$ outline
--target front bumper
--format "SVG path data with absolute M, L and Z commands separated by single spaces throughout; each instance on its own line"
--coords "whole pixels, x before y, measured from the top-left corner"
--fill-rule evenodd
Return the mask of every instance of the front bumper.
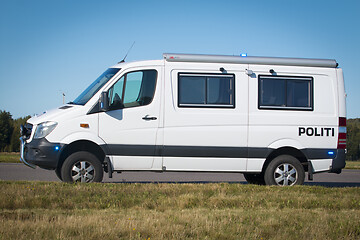
M 26 143 L 26 141 L 22 138 L 20 138 L 21 143 L 20 154 L 20 161 L 26 165 L 32 168 L 36 168 L 36 166 L 46 169 L 55 169 L 58 165 L 59 160 L 61 152 L 64 146 L 63 144 L 56 143 L 52 143 L 48 142 L 45 138 L 39 139 L 33 139 L 30 143 Z
M 25 164 L 25 165 L 34 169 L 36 168 L 36 166 L 29 163 L 25 160 L 24 153 L 25 145 L 26 143 L 24 139 L 22 138 L 24 137 L 20 137 L 20 161 Z

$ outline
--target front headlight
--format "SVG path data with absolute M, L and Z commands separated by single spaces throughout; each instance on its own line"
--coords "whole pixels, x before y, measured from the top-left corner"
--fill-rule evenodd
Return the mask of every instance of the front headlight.
M 34 137 L 34 139 L 38 139 L 46 137 L 48 135 L 54 130 L 57 125 L 57 123 L 56 122 L 52 122 L 48 121 L 50 122 L 44 122 L 38 125 L 35 132 Z

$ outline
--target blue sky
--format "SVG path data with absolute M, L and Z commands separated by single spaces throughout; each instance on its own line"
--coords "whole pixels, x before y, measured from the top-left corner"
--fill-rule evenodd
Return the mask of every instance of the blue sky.
M 161 59 L 164 52 L 235 55 L 245 52 L 252 56 L 268 56 L 336 59 L 344 71 L 345 83 L 347 95 L 347 112 L 348 118 L 360 117 L 360 82 L 358 70 L 360 70 L 360 1 L 356 0 L 333 1 L 329 0 L 313 0 L 231 1 L 226 0 L 218 1 L 179 1 L 101 0 L 0 0 L 0 110 L 9 111 L 15 118 L 38 113 L 60 106 L 62 102 L 62 93 L 66 93 L 66 101 L 72 101 L 94 80 L 108 67 L 120 61 L 135 40 L 135 44 L 126 61 L 150 59 Z

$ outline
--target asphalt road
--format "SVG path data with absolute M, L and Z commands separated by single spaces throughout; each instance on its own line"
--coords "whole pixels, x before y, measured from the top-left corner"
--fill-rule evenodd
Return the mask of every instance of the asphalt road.
M 168 183 L 202 183 L 225 182 L 247 184 L 242 174 L 236 173 L 194 173 L 172 172 L 165 172 L 161 173 L 151 172 L 124 172 L 122 173 L 114 173 L 112 178 L 108 178 L 108 176 L 105 172 L 103 182 L 120 183 L 155 183 L 159 182 Z M 46 170 L 38 168 L 32 169 L 20 163 L 0 163 L 0 180 L 5 180 L 42 181 L 60 181 L 57 177 L 54 171 Z M 342 174 L 323 173 L 314 175 L 314 181 L 305 180 L 305 185 L 316 185 L 330 187 L 360 187 L 360 170 L 343 170 Z

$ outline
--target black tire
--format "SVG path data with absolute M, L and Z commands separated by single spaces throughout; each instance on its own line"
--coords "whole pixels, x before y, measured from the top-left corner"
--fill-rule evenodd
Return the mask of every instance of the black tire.
M 94 182 L 101 182 L 103 178 L 103 169 L 102 164 L 96 156 L 91 153 L 83 151 L 79 151 L 81 152 L 76 152 L 72 154 L 65 160 L 63 165 L 61 169 L 61 174 L 63 182 L 87 182 L 85 183 Z
M 303 185 L 305 177 L 305 173 L 304 169 L 299 160 L 292 156 L 288 155 L 280 155 L 272 160 L 266 168 L 264 178 L 266 185 L 292 186 L 293 185 Z
M 256 174 L 243 173 L 244 177 L 249 184 L 264 185 L 265 185 L 264 175 L 262 173 Z

